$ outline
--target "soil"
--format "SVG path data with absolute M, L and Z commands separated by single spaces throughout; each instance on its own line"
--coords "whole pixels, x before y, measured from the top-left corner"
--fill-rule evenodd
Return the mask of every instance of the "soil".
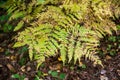
M 61 80 L 58 78 L 54 77 L 49 74 L 48 74 L 50 70 L 55 71 L 57 71 L 59 73 L 65 73 L 66 75 L 64 80 L 120 80 L 120 51 L 118 50 L 117 54 L 113 56 L 107 55 L 109 54 L 105 54 L 104 57 L 101 57 L 104 67 L 103 69 L 101 66 L 96 66 L 90 65 L 93 63 L 89 61 L 85 61 L 84 63 L 86 66 L 86 68 L 83 68 L 78 65 L 73 65 L 75 66 L 69 65 L 63 66 L 61 61 L 58 60 L 58 57 L 54 57 L 48 58 L 46 60 L 43 64 L 45 65 L 39 68 L 39 69 L 43 74 L 43 76 L 41 76 L 41 79 L 46 80 Z M 12 48 L 13 42 L 14 41 L 10 39 L 13 37 L 13 34 L 5 33 L 1 33 L 0 36 L 0 80 L 19 80 L 12 78 L 13 73 L 14 74 L 25 75 L 25 79 L 23 80 L 34 80 L 36 75 L 38 71 L 36 69 L 36 64 L 35 62 L 31 62 L 28 57 L 28 53 L 29 52 L 25 51 L 21 54 L 18 53 L 22 50 L 22 48 L 14 49 Z M 102 46 L 100 46 L 101 50 L 104 48 L 105 50 L 106 44 L 111 44 L 104 39 L 101 42 Z M 21 58 L 23 58 L 24 57 L 26 59 L 22 65 L 20 63 Z M 105 45 L 103 45 L 104 43 Z

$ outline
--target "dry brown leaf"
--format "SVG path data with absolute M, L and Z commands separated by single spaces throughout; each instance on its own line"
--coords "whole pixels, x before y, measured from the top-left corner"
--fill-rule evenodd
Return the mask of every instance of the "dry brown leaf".
M 2 67 L 4 66 L 0 64 L 0 67 Z
M 30 70 L 31 72 L 31 67 L 29 65 L 27 68 L 28 73 Z
M 7 66 L 10 71 L 15 72 L 16 72 L 15 68 L 10 64 L 8 62 Z
M 52 70 L 60 70 L 62 68 L 62 64 L 58 63 L 60 64 L 56 64 L 52 66 L 50 66 L 48 67 Z
M 26 71 L 25 68 L 27 66 L 23 66 L 20 68 L 22 72 L 25 72 Z
M 101 75 L 100 78 L 100 80 L 108 80 L 108 77 Z
M 4 48 L 0 47 L 0 52 L 4 52 Z
M 112 56 L 111 58 L 108 54 L 105 58 L 107 60 L 113 59 L 112 58 Z

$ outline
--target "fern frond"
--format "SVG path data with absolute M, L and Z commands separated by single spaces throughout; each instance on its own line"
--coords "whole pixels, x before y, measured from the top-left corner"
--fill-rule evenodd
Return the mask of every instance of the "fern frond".
M 115 6 L 116 2 L 112 5 L 112 1 L 110 0 L 103 1 L 103 0 L 52 0 L 46 0 L 42 2 L 43 1 L 37 0 L 32 0 L 26 5 L 22 0 L 22 6 L 21 8 L 20 2 L 16 2 L 16 4 L 12 6 L 12 4 L 9 8 L 9 13 L 13 13 L 13 14 L 10 19 L 10 20 L 19 18 L 20 20 L 15 29 L 15 30 L 19 30 L 22 26 L 26 27 L 25 30 L 21 31 L 18 35 L 18 43 L 15 44 L 15 47 L 18 46 L 28 45 L 31 50 L 29 51 L 30 59 L 34 59 L 38 61 L 41 65 L 41 59 L 45 60 L 45 57 L 54 56 L 58 54 L 60 54 L 61 58 L 62 58 L 63 64 L 69 63 L 73 61 L 74 61 L 75 64 L 77 61 L 81 62 L 81 57 L 83 57 L 90 60 L 94 62 L 94 64 L 98 64 L 102 65 L 102 64 L 98 56 L 96 51 L 99 44 L 100 39 L 104 37 L 107 34 L 112 34 L 112 30 L 116 30 L 116 26 L 114 22 L 109 18 L 114 18 L 114 15 L 119 16 L 119 10 L 117 9 L 118 13 L 114 14 L 114 11 L 111 10 L 111 6 L 114 6 Z M 25 23 L 29 24 L 27 25 L 29 26 L 24 26 Z M 118 5 L 117 3 L 117 8 L 118 8 L 119 3 Z M 22 42 L 21 44 L 19 43 Z
M 22 21 L 20 21 L 15 28 L 14 31 L 16 31 L 23 27 L 24 22 Z
M 70 45 L 69 43 L 68 46 L 68 52 L 67 56 L 68 54 L 68 60 L 69 58 L 68 63 L 70 63 L 73 57 L 74 52 L 75 42 L 74 38 L 71 36 L 71 38 L 69 40 Z
M 60 46 L 60 52 L 61 58 L 63 62 L 64 65 L 66 62 L 67 50 L 66 45 L 62 44 Z

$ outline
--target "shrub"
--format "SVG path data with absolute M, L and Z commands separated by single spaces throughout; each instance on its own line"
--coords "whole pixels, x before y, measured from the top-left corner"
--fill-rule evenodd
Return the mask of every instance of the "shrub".
M 8 0 L 9 1 L 1 6 L 4 7 L 7 9 L 8 14 L 12 14 L 8 21 L 11 21 L 19 18 L 17 25 L 14 30 L 15 31 L 21 29 L 22 27 L 26 28 L 18 33 L 17 37 L 17 41 L 14 46 L 14 47 L 18 47 L 26 45 L 30 46 L 29 47 L 29 55 L 31 60 L 37 60 L 38 64 L 38 68 L 43 61 L 45 61 L 45 57 L 55 56 L 56 55 L 60 54 L 63 64 L 72 62 L 76 63 L 77 61 L 81 62 L 81 57 L 85 57 L 85 59 L 89 59 L 93 61 L 95 65 L 98 64 L 102 65 L 101 61 L 97 55 L 97 54 L 96 50 L 99 45 L 99 40 L 105 36 L 107 34 L 112 34 L 112 30 L 117 30 L 115 23 L 110 19 L 118 18 L 120 13 L 119 9 L 119 5 L 120 1 L 116 2 L 118 0 L 105 0 L 107 1 L 99 0 L 49 0 L 31 0 L 27 3 L 26 0 Z M 7 6 L 5 5 L 10 4 L 13 3 L 12 5 Z M 115 9 L 111 8 L 115 7 Z

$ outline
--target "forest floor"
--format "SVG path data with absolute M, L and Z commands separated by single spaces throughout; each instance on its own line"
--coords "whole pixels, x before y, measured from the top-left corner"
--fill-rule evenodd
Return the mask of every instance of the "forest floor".
M 28 56 L 27 47 L 23 47 L 15 49 L 12 48 L 13 42 L 14 41 L 10 39 L 13 37 L 13 34 L 9 33 L 0 33 L 0 80 L 63 80 L 61 79 L 66 80 L 120 80 L 120 45 L 115 49 L 115 47 L 111 48 L 107 52 L 107 45 L 111 45 L 114 46 L 120 44 L 120 43 L 120 42 L 115 43 L 117 42 L 112 43 L 105 39 L 102 40 L 101 43 L 100 49 L 105 53 L 105 52 L 109 53 L 109 51 L 114 49 L 118 52 L 116 54 L 112 56 L 108 54 L 107 54 L 100 56 L 104 66 L 104 68 L 103 68 L 100 66 L 94 66 L 93 67 L 92 62 L 88 61 L 90 60 L 83 62 L 84 64 L 83 66 L 75 65 L 67 65 L 63 66 L 61 60 L 59 60 L 59 57 L 55 57 L 47 58 L 46 60 L 37 71 L 35 65 L 37 64 L 33 61 L 32 63 L 29 59 Z M 119 39 L 120 37 L 119 35 L 114 35 L 117 36 Z M 40 78 L 37 77 L 39 76 Z
M 48 58 L 46 60 L 40 67 L 37 71 L 36 68 L 36 64 L 33 60 L 32 63 L 29 59 L 27 48 L 26 46 L 15 49 L 13 48 L 12 47 L 14 43 L 14 39 L 13 41 L 12 39 L 15 34 L 16 33 L 4 33 L 0 32 L 0 80 L 120 80 L 120 31 L 119 31 L 110 38 L 107 35 L 102 41 L 101 39 L 100 53 L 100 57 L 102 61 L 104 68 L 98 65 L 99 66 L 93 66 L 91 61 L 88 60 L 84 61 L 83 62 L 83 66 L 68 64 L 70 65 L 66 64 L 67 65 L 63 66 L 61 61 L 58 56 L 54 57 Z M 120 23 L 120 19 L 118 22 Z M 0 14 L 2 14 L 1 12 Z

